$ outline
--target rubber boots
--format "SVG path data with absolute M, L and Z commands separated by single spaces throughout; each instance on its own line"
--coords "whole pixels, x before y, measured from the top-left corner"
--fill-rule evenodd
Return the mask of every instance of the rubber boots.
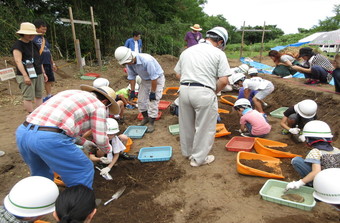
M 148 120 L 149 124 L 147 129 L 147 133 L 151 133 L 155 130 L 154 125 L 155 118 L 153 118 L 149 117 L 149 122 Z
M 140 126 L 143 126 L 147 124 L 149 121 L 148 113 L 149 112 L 145 111 L 143 113 L 142 111 L 143 119 L 138 125 Z

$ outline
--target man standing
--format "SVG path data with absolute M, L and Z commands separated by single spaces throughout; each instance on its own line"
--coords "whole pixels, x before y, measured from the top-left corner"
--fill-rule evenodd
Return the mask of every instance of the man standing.
M 195 167 L 213 162 L 215 158 L 213 155 L 208 155 L 213 145 L 216 129 L 216 122 L 218 114 L 218 103 L 216 93 L 222 90 L 228 83 L 228 77 L 231 73 L 227 58 L 224 51 L 228 38 L 228 32 L 222 27 L 216 27 L 206 32 L 206 41 L 189 48 L 182 53 L 176 66 L 175 71 L 180 79 L 179 113 L 180 139 L 182 154 L 190 159 L 190 165 Z
M 36 35 L 33 41 L 40 47 L 40 51 L 39 52 L 41 56 L 42 65 L 43 65 L 46 74 L 48 78 L 47 82 L 45 82 L 45 89 L 47 97 L 43 98 L 43 103 L 47 100 L 52 97 L 52 88 L 53 84 L 55 81 L 54 73 L 57 69 L 57 67 L 53 60 L 52 55 L 50 49 L 50 45 L 46 38 L 44 36 L 47 30 L 47 26 L 45 22 L 41 20 L 36 20 L 34 23 L 37 33 L 41 33 L 42 35 Z
M 186 49 L 192 46 L 197 44 L 198 43 L 201 38 L 202 40 L 202 34 L 200 32 L 202 29 L 199 24 L 195 24 L 195 25 L 190 27 L 192 30 L 186 33 L 186 34 L 185 38 L 184 38 L 187 43 Z
M 137 53 L 141 53 L 142 51 L 142 46 L 141 33 L 137 31 L 135 31 L 132 33 L 133 37 L 128 39 L 127 39 L 124 45 L 125 47 L 129 48 L 133 51 Z
M 58 93 L 36 109 L 27 117 L 25 122 L 19 126 L 16 132 L 16 142 L 20 152 L 24 160 L 30 168 L 31 176 L 43 176 L 53 180 L 53 171 L 59 174 L 67 187 L 82 184 L 92 189 L 94 171 L 93 164 L 82 151 L 74 144 L 77 136 L 77 144 L 82 145 L 87 150 L 96 145 L 106 154 L 112 151 L 106 132 L 107 107 L 109 107 L 110 113 L 115 114 L 119 113 L 119 108 L 114 99 L 109 96 L 107 92 L 103 89 L 85 85 L 80 85 L 81 90 L 68 90 Z M 92 134 L 95 144 L 80 137 L 83 134 L 89 130 L 92 130 Z
M 158 115 L 158 105 L 161 98 L 165 82 L 164 72 L 163 70 L 155 58 L 148 54 L 142 53 L 138 54 L 132 51 L 128 47 L 120 46 L 115 51 L 115 57 L 121 65 L 126 65 L 127 69 L 128 77 L 127 77 L 130 82 L 131 89 L 130 94 L 130 99 L 136 98 L 135 91 L 136 76 L 139 75 L 141 79 L 138 95 L 138 110 L 143 114 L 143 119 L 140 125 L 146 125 L 148 122 L 149 124 L 147 131 L 150 133 L 154 131 L 154 122 Z

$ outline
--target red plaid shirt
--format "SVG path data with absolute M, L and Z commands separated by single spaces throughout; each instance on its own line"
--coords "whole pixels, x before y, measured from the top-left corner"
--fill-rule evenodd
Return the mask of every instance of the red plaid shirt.
M 89 92 L 78 90 L 68 90 L 61 92 L 54 96 L 37 108 L 27 117 L 26 121 L 33 124 L 41 126 L 50 126 L 57 127 L 65 131 L 66 135 L 73 137 L 81 136 L 91 128 L 94 142 L 98 145 L 100 149 L 107 153 L 108 153 L 110 149 L 109 140 L 106 133 L 106 120 L 107 114 L 105 105 Z

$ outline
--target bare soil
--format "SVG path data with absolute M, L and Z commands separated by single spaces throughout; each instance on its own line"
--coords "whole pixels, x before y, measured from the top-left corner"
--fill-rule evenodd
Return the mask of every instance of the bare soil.
M 107 181 L 96 172 L 94 186 L 96 197 L 102 201 L 92 222 L 174 222 L 181 223 L 190 222 L 194 223 L 202 222 L 245 223 L 252 222 L 275 223 L 283 222 L 288 223 L 294 223 L 298 222 L 309 223 L 339 222 L 339 212 L 335 211 L 330 205 L 320 202 L 310 212 L 297 209 L 262 200 L 259 191 L 268 178 L 240 175 L 236 168 L 236 152 L 227 151 L 224 146 L 234 136 L 238 136 L 239 120 L 237 113 L 232 111 L 232 106 L 220 103 L 219 107 L 230 111 L 230 114 L 221 114 L 222 122 L 232 134 L 216 139 L 211 154 L 215 155 L 216 159 L 211 165 L 195 168 L 190 166 L 188 160 L 181 156 L 179 141 L 179 135 L 171 135 L 167 126 L 178 123 L 178 118 L 170 114 L 169 109 L 163 111 L 161 119 L 156 122 L 156 131 L 150 134 L 146 134 L 143 138 L 134 140 L 130 153 L 137 155 L 140 148 L 156 146 L 172 146 L 173 154 L 170 161 L 162 162 L 142 163 L 137 160 L 120 160 L 117 166 L 111 170 L 113 181 Z M 27 166 L 22 160 L 16 147 L 15 138 L 15 130 L 25 119 L 26 114 L 21 103 L 21 95 L 15 81 L 10 81 L 0 82 L 0 130 L 1 150 L 5 151 L 6 155 L 0 158 L 0 176 L 1 188 L 0 195 L 1 203 L 13 185 L 21 179 L 29 175 L 29 170 Z M 264 110 L 268 113 L 278 108 L 292 105 L 306 98 L 314 99 L 319 106 L 318 115 L 319 119 L 328 122 L 332 129 L 334 137 L 334 146 L 340 147 L 340 140 L 339 135 L 340 129 L 339 108 L 340 96 L 334 93 L 334 87 L 326 85 L 312 86 L 303 86 L 303 79 L 282 79 L 263 73 L 262 77 L 270 80 L 274 83 L 276 90 L 265 100 L 270 106 Z M 64 61 L 56 61 L 60 69 L 56 75 L 57 81 L 53 89 L 53 94 L 68 89 L 79 89 L 80 84 L 92 84 L 92 81 L 81 80 L 75 64 Z M 113 59 L 105 62 L 104 70 L 100 70 L 96 67 L 85 67 L 86 72 L 98 73 L 102 76 L 109 79 L 113 88 L 117 90 L 128 85 L 123 69 Z M 272 126 L 272 130 L 267 138 L 288 144 L 287 151 L 305 156 L 310 148 L 302 144 L 295 144 L 287 135 L 281 135 L 280 119 L 269 116 L 269 122 Z M 166 87 L 179 87 L 179 82 L 175 77 L 173 69 L 177 61 L 175 57 L 168 55 L 156 56 L 164 70 L 166 78 Z M 281 159 L 281 169 L 286 181 L 299 180 L 298 176 L 290 164 L 290 159 Z M 130 125 L 138 124 L 137 116 L 139 112 L 135 109 L 126 109 L 125 117 L 126 123 L 120 126 L 122 132 Z M 122 186 L 126 186 L 126 190 L 120 198 L 106 206 L 102 204 L 107 200 Z M 164 95 L 163 100 L 172 101 L 176 99 L 176 95 Z M 229 60 L 231 67 L 240 65 L 239 60 Z M 3 58 L 0 62 L 0 69 L 5 68 L 4 60 L 13 60 L 10 58 Z M 273 65 L 269 58 L 265 58 L 261 61 L 269 65 Z M 53 221 L 50 216 L 47 220 Z M 236 95 L 237 91 L 230 94 Z

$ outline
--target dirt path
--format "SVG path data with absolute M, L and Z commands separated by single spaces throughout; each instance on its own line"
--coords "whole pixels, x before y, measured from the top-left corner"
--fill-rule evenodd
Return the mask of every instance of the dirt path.
M 223 122 L 233 134 L 216 139 L 211 153 L 216 156 L 216 161 L 210 165 L 197 168 L 190 167 L 189 162 L 181 156 L 179 144 L 179 136 L 170 135 L 168 125 L 179 123 L 177 117 L 171 115 L 169 110 L 165 110 L 160 120 L 156 122 L 156 131 L 151 134 L 147 134 L 141 139 L 135 139 L 130 153 L 137 154 L 140 148 L 152 146 L 173 146 L 173 155 L 170 162 L 141 163 L 137 160 L 133 161 L 123 160 L 118 162 L 118 166 L 112 169 L 113 181 L 108 182 L 96 173 L 94 186 L 97 198 L 102 199 L 102 203 L 111 197 L 114 192 L 122 186 L 128 186 L 122 197 L 106 206 L 100 205 L 93 222 L 175 222 L 179 223 L 192 222 L 222 222 L 235 223 L 262 222 L 266 223 L 291 222 L 317 222 L 339 222 L 339 214 L 328 205 L 324 203 L 318 203 L 311 212 L 301 210 L 262 200 L 259 191 L 268 178 L 239 175 L 236 169 L 236 152 L 230 152 L 225 149 L 226 143 L 234 136 L 238 135 L 235 131 L 238 127 L 238 115 L 234 112 L 221 115 Z M 15 128 L 25 120 L 25 113 L 22 108 L 20 94 L 15 83 L 11 81 L 13 97 L 9 97 L 7 82 L 0 82 L 0 130 L 1 150 L 5 151 L 6 155 L 0 158 L 0 177 L 1 187 L 0 196 L 1 202 L 12 186 L 19 180 L 29 175 L 29 170 L 22 160 L 17 150 L 15 142 Z M 311 88 L 302 85 L 302 80 L 285 80 L 262 74 L 264 78 L 272 80 L 276 88 L 275 92 L 265 101 L 271 106 L 266 110 L 267 113 L 282 106 L 289 106 L 307 98 L 315 99 L 319 106 L 318 115 L 320 119 L 329 123 L 333 131 L 334 136 L 334 146 L 340 147 L 339 129 L 340 123 L 338 113 L 340 106 L 340 96 L 327 92 L 334 90 L 332 86 L 322 86 Z M 91 81 L 81 80 L 73 64 L 68 64 L 64 61 L 58 61 L 57 65 L 63 65 L 63 78 L 57 76 L 58 81 L 54 89 L 54 93 L 68 89 L 78 89 L 80 84 L 91 84 Z M 121 68 L 113 61 L 109 61 L 106 71 L 99 71 L 94 68 L 86 68 L 88 72 L 96 72 L 109 79 L 112 87 L 116 90 L 127 86 L 126 75 Z M 289 144 L 286 150 L 304 156 L 308 151 L 308 147 L 294 144 L 288 137 L 280 134 L 279 118 L 268 117 L 273 129 L 268 138 Z M 157 57 L 165 71 L 167 87 L 178 86 L 178 80 L 175 79 L 173 70 L 177 59 L 168 55 Z M 289 163 L 291 159 L 282 159 L 280 166 L 286 181 L 297 180 L 299 178 Z M 126 124 L 121 126 L 121 133 L 129 126 L 137 124 L 137 110 L 126 110 Z M 172 95 L 164 95 L 163 100 L 172 101 L 177 97 Z M 231 111 L 231 106 L 221 103 L 219 107 Z M 231 67 L 239 65 L 239 61 L 230 60 Z M 0 63 L 0 69 L 4 65 Z

